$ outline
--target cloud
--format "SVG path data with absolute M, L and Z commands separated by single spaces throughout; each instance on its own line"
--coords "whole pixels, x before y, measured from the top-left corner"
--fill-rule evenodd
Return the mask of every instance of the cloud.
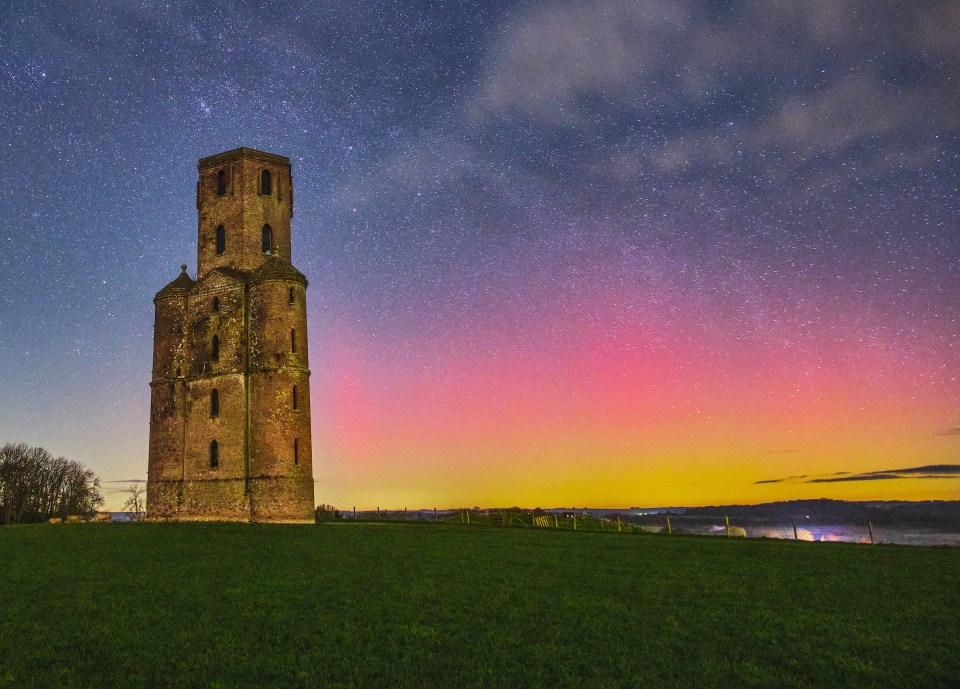
M 874 472 L 866 474 L 844 476 L 842 477 L 820 478 L 810 479 L 804 483 L 832 483 L 841 482 L 862 481 L 883 480 L 888 479 L 907 478 L 896 474 L 881 472 Z
M 960 435 L 960 427 L 952 427 L 954 428 L 949 428 L 937 434 L 939 436 L 951 436 Z
M 805 475 L 796 475 L 792 476 L 783 478 L 762 480 L 756 481 L 755 484 L 768 484 L 790 482 L 796 482 L 808 477 Z
M 899 474 L 919 474 L 923 475 L 935 473 L 955 475 L 960 475 L 960 465 L 950 464 L 941 464 L 939 465 L 928 465 L 903 469 L 891 470 L 891 472 Z
M 772 114 L 754 130 L 754 145 L 765 150 L 781 149 L 785 153 L 803 161 L 825 152 L 843 150 L 866 139 L 878 139 L 894 133 L 908 123 L 917 109 L 924 107 L 916 93 L 901 94 L 897 89 L 884 85 L 872 70 L 863 70 L 849 75 L 812 93 L 800 93 L 789 96 L 780 102 Z
M 493 44 L 491 66 L 472 104 L 473 115 L 479 118 L 511 112 L 554 123 L 582 120 L 586 113 L 577 103 L 584 95 L 602 92 L 616 98 L 628 98 L 667 61 L 663 51 L 672 36 L 689 34 L 693 25 L 686 3 L 645 0 L 638 2 L 614 2 L 577 2 L 555 3 L 520 16 Z
M 682 174 L 691 169 L 750 164 L 787 171 L 838 153 L 862 157 L 863 168 L 925 166 L 937 157 L 943 132 L 960 129 L 960 42 L 951 28 L 960 24 L 960 4 L 948 1 L 898 5 L 832 0 L 791 3 L 748 0 L 717 5 L 689 0 L 571 0 L 546 4 L 519 14 L 490 44 L 487 69 L 463 109 L 468 122 L 481 127 L 516 120 L 545 128 L 578 129 L 594 133 L 599 156 L 605 144 L 620 153 L 608 158 L 621 176 L 625 164 L 666 174 Z M 623 155 L 624 143 L 640 155 Z
M 941 479 L 960 478 L 960 464 L 938 464 L 851 474 L 847 472 L 837 472 L 828 476 L 810 477 L 803 475 L 756 481 L 754 485 L 776 483 L 812 483 L 810 484 L 898 479 Z
M 863 175 L 926 166 L 943 154 L 951 132 L 960 132 L 960 42 L 947 27 L 960 23 L 960 3 L 935 1 L 905 5 L 822 0 L 794 3 L 746 0 L 718 3 L 696 0 L 555 0 L 522 7 L 492 27 L 474 77 L 439 121 L 388 154 L 374 169 L 353 177 L 330 194 L 334 206 L 352 215 L 367 204 L 404 214 L 412 233 L 431 232 L 416 213 L 457 214 L 460 226 L 469 224 L 474 209 L 486 228 L 495 213 L 506 227 L 543 225 L 542 208 L 556 199 L 570 200 L 572 206 L 632 204 L 667 192 L 673 179 L 714 177 L 720 187 L 764 180 L 806 193 L 807 185 L 796 182 L 802 175 L 817 176 L 816 189 L 835 189 Z M 357 242 L 376 236 L 358 224 Z

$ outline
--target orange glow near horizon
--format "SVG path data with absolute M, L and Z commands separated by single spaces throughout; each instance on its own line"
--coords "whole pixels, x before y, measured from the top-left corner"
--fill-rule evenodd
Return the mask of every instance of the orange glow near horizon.
M 676 322 L 669 330 L 611 323 L 608 327 L 562 305 L 541 311 L 535 324 L 500 318 L 479 339 L 476 332 L 455 332 L 435 341 L 366 347 L 354 332 L 327 333 L 326 376 L 314 381 L 317 500 L 345 507 L 561 506 L 584 505 L 613 507 L 753 503 L 804 498 L 873 499 L 960 499 L 958 479 L 896 479 L 810 483 L 808 479 L 955 462 L 957 439 L 939 432 L 956 425 L 956 410 L 950 403 L 957 381 L 944 385 L 926 375 L 937 365 L 929 353 L 905 352 L 893 335 L 864 340 L 854 324 L 839 314 L 799 340 L 760 330 L 738 339 L 717 332 L 717 324 Z M 603 295 L 594 294 L 591 308 L 604 311 Z M 802 475 L 808 477 L 772 483 L 756 483 Z

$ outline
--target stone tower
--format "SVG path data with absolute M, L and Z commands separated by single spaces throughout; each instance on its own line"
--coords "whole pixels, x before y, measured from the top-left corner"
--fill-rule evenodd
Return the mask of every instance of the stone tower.
M 156 294 L 147 497 L 147 516 L 152 519 L 218 519 L 264 521 L 313 521 L 314 504 L 305 292 L 308 280 L 290 264 L 293 193 L 290 159 L 244 147 L 201 159 L 196 194 L 199 219 L 196 281 L 182 265 L 180 275 Z

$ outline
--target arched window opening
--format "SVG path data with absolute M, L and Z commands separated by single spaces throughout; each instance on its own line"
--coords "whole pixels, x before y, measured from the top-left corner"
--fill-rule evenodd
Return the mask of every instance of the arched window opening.
M 295 329 L 291 329 L 290 334 L 290 348 L 291 353 L 296 353 L 296 340 Z
M 211 393 L 210 404 L 210 414 L 213 419 L 219 416 L 219 395 L 217 389 L 213 389 Z
M 272 194 L 272 178 L 271 174 L 269 170 L 263 170 L 261 176 L 261 187 L 260 191 L 261 195 L 268 196 Z
M 294 304 L 295 302 L 295 292 L 293 287 L 290 287 L 288 293 L 288 303 L 290 304 Z
M 216 335 L 213 336 L 211 351 L 211 357 L 212 361 L 219 361 L 220 345 L 219 337 Z
M 219 464 L 219 453 L 218 444 L 215 439 L 211 441 L 210 448 L 210 467 L 214 469 L 218 468 Z
M 212 310 L 215 314 L 216 313 L 220 311 L 220 301 L 218 297 L 214 297 L 212 301 Z
M 292 406 L 293 410 L 299 410 L 298 401 L 298 392 L 297 387 L 295 384 L 292 388 Z
M 217 226 L 215 234 L 215 246 L 217 255 L 221 255 L 225 254 L 225 229 L 222 224 Z
M 273 244 L 272 229 L 269 224 L 265 224 L 262 229 L 262 254 L 271 254 L 273 249 Z
M 217 175 L 217 195 L 222 196 L 226 194 L 227 188 L 227 179 L 225 170 L 220 170 Z
M 293 448 L 294 462 L 295 465 L 299 465 L 298 441 L 298 439 L 294 438 Z
M 181 373 L 181 368 L 179 367 L 177 367 L 175 373 L 175 377 L 180 378 L 182 374 Z

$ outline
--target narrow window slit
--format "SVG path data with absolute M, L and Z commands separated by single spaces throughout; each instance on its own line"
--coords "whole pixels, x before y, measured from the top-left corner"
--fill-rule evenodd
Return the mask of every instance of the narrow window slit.
M 269 255 L 273 252 L 273 243 L 272 228 L 268 223 L 262 226 L 262 253 Z

